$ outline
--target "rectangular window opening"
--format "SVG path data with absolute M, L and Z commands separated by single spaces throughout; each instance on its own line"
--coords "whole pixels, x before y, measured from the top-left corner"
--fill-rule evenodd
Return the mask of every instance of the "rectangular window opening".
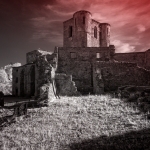
M 18 83 L 18 76 L 16 79 L 16 83 Z
M 70 56 L 72 59 L 76 59 L 77 57 L 75 52 L 71 52 L 70 55 Z
M 96 59 L 101 58 L 101 54 L 100 53 L 96 53 L 96 58 L 98 58 Z
M 100 42 L 100 46 L 102 46 L 102 33 L 101 30 L 99 34 L 101 34 L 99 36 Z
M 73 29 L 71 25 L 69 28 L 69 37 L 73 37 L 72 36 Z
M 85 24 L 85 17 L 83 17 L 83 24 Z
M 18 97 L 18 88 L 16 88 L 16 94 Z

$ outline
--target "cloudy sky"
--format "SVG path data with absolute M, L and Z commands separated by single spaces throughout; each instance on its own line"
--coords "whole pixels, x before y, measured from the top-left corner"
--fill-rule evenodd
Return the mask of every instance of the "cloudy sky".
M 13 63 L 18 62 L 25 64 L 26 59 L 25 57 L 27 52 L 40 48 L 40 49 L 49 51 L 53 51 L 55 46 L 62 46 L 63 38 L 63 26 L 62 22 L 72 17 L 73 13 L 80 10 L 89 10 L 92 14 L 92 18 L 100 22 L 107 22 L 111 24 L 111 44 L 114 44 L 116 48 L 116 52 L 123 52 L 144 51 L 150 48 L 150 0 L 9 0 L 0 0 L 0 67 L 5 65 L 11 62 Z

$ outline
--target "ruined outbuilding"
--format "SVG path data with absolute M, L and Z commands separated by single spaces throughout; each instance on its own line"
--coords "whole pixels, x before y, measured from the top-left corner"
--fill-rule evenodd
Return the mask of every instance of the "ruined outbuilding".
M 63 47 L 55 47 L 54 51 L 53 53 L 40 50 L 35 50 L 26 54 L 26 64 L 22 66 L 13 68 L 13 95 L 18 96 L 27 96 L 44 99 L 51 97 L 53 93 L 61 95 L 69 95 L 90 94 L 101 94 L 105 91 L 115 90 L 119 86 L 132 84 L 133 85 L 150 85 L 150 71 L 138 66 L 136 62 L 122 62 L 123 56 L 119 60 L 119 54 L 115 54 L 115 46 L 110 44 L 110 24 L 106 23 L 101 23 L 93 19 L 91 13 L 87 11 L 79 11 L 74 13 L 72 18 L 64 22 L 63 23 L 64 29 Z M 147 61 L 145 56 L 144 62 L 149 62 Z
M 57 65 L 58 61 L 57 54 L 40 50 L 34 50 L 34 51 L 27 53 L 26 58 L 27 64 L 24 65 L 19 67 L 14 67 L 13 70 L 13 83 L 12 81 L 13 87 L 13 95 L 24 97 L 28 97 L 46 99 L 57 94 L 56 92 L 56 88 L 54 80 L 58 80 L 57 88 L 59 85 L 59 93 L 62 95 L 71 95 L 78 94 L 76 87 L 74 85 L 74 81 L 73 83 L 72 78 L 70 75 L 55 73 L 57 69 Z M 67 85 L 70 84 L 69 86 Z

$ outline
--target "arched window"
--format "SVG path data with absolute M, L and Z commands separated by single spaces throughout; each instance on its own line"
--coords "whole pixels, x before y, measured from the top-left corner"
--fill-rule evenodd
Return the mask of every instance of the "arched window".
M 108 36 L 109 31 L 108 27 L 107 30 L 107 34 Z
M 72 37 L 72 30 L 73 30 L 71 25 L 70 27 L 69 25 L 69 37 Z
M 95 25 L 94 30 L 94 37 L 97 38 L 97 27 Z
M 83 24 L 85 24 L 85 17 L 83 17 Z

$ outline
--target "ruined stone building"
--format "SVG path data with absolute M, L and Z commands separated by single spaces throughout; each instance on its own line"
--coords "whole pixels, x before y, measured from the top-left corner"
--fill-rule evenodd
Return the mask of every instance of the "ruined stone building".
M 115 46 L 110 44 L 110 25 L 107 23 L 101 23 L 93 19 L 92 20 L 92 15 L 90 12 L 82 10 L 74 13 L 72 18 L 64 22 L 63 23 L 63 47 L 55 47 L 54 51 L 53 53 L 40 50 L 35 50 L 26 54 L 26 64 L 22 66 L 13 68 L 13 95 L 20 96 L 28 96 L 41 97 L 43 90 L 47 93 L 52 92 L 52 88 L 57 88 L 57 92 L 61 95 L 68 95 L 89 94 L 87 93 L 96 94 L 100 94 L 105 91 L 114 90 L 119 86 L 124 85 L 150 85 L 150 72 L 147 70 L 138 66 L 137 63 L 145 67 L 146 63 L 148 65 L 149 60 L 147 59 L 149 55 L 149 51 L 137 54 L 115 54 Z M 134 61 L 125 62 L 127 57 L 133 58 Z M 51 86 L 54 79 L 56 83 L 55 87 Z M 143 55 L 142 59 L 137 59 Z

